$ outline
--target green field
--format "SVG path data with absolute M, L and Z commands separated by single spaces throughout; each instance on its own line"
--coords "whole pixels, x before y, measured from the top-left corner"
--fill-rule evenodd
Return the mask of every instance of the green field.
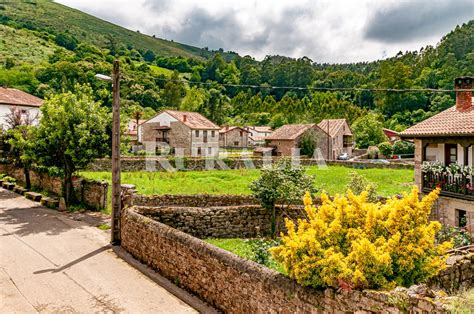
M 135 184 L 139 193 L 150 195 L 157 194 L 196 194 L 200 193 L 215 194 L 250 194 L 248 184 L 259 176 L 259 170 L 214 170 L 209 171 L 169 172 L 122 172 L 122 184 Z M 391 196 L 411 189 L 414 183 L 413 176 L 413 170 L 405 169 L 355 169 L 338 166 L 331 166 L 326 169 L 319 169 L 315 166 L 308 167 L 308 173 L 315 176 L 315 185 L 320 191 L 324 190 L 333 195 L 337 193 L 344 193 L 349 180 L 350 173 L 354 171 L 365 176 L 371 182 L 376 184 L 378 194 L 382 196 Z M 111 181 L 111 172 L 81 172 L 80 175 L 92 179 Z

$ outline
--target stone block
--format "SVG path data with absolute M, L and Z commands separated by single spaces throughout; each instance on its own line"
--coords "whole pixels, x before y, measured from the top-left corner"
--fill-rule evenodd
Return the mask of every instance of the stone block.
M 16 186 L 15 185 L 14 183 L 7 182 L 3 182 L 2 185 L 2 187 L 9 190 L 14 190 L 12 189 Z
M 43 196 L 41 194 L 34 192 L 26 192 L 25 195 L 25 197 L 31 200 L 38 202 L 40 202 Z
M 29 191 L 29 190 L 21 186 L 16 185 L 13 190 L 16 194 L 17 193 L 21 195 L 24 195 L 25 193 Z

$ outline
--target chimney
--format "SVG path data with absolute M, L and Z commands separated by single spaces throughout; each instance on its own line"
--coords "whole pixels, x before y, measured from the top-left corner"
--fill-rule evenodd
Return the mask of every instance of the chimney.
M 183 122 L 186 122 L 187 120 L 187 115 L 183 115 L 183 119 L 182 117 Z
M 473 83 L 474 77 L 460 77 L 455 79 L 456 101 L 456 110 L 463 111 L 467 110 L 473 106 L 472 99 L 472 93 Z M 470 90 L 468 91 L 457 91 L 459 90 Z

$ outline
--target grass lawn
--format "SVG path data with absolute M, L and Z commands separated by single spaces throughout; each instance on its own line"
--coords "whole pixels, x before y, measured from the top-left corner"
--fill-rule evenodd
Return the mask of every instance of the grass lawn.
M 257 178 L 260 170 L 244 170 L 226 170 L 175 172 L 122 172 L 122 184 L 135 184 L 139 193 L 150 195 L 157 194 L 197 194 L 201 193 L 214 194 L 250 194 L 249 183 Z M 339 166 L 331 166 L 326 169 L 320 169 L 316 166 L 308 167 L 308 173 L 315 176 L 315 185 L 320 191 L 324 190 L 333 195 L 337 193 L 344 193 L 349 180 L 349 174 L 354 171 L 365 176 L 371 182 L 377 185 L 377 190 L 380 196 L 391 196 L 405 191 L 409 191 L 414 184 L 413 170 L 405 169 L 355 169 Z M 80 175 L 92 179 L 111 181 L 111 172 L 81 172 Z
M 253 250 L 252 241 L 251 239 L 232 238 L 230 239 L 209 239 L 203 240 L 206 242 L 220 248 L 235 254 L 240 257 L 248 260 L 252 260 L 255 254 Z M 268 251 L 268 259 L 265 266 L 281 273 L 286 274 L 286 272 L 282 266 L 273 260 L 270 253 Z

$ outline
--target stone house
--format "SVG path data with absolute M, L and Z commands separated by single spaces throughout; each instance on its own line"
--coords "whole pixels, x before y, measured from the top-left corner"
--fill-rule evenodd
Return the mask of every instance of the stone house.
M 257 145 L 261 145 L 265 144 L 265 137 L 271 135 L 272 131 L 271 127 L 265 126 L 248 126 L 244 128 L 249 132 L 249 145 L 255 146 Z
M 12 113 L 12 109 L 18 111 L 21 118 L 21 123 L 26 123 L 35 125 L 39 122 L 40 110 L 43 100 L 37 97 L 17 89 L 11 88 L 0 87 L 0 128 L 4 130 L 7 128 L 7 117 Z
M 327 134 L 319 127 L 315 124 L 288 124 L 281 127 L 272 132 L 273 133 L 265 138 L 266 146 L 274 148 L 274 154 L 278 156 L 291 156 L 296 153 L 296 149 L 300 148 L 300 143 L 303 137 L 307 136 L 313 139 L 315 148 L 320 149 L 323 159 L 327 154 Z
M 474 103 L 472 97 L 472 90 L 474 77 L 462 77 L 455 79 L 456 105 L 407 129 L 400 133 L 402 139 L 415 141 L 415 182 L 421 192 L 426 193 L 437 187 L 441 188 L 440 197 L 432 213 L 433 218 L 452 226 L 466 227 L 474 235 L 474 179 L 472 171 L 474 155 Z
M 151 147 L 156 145 L 157 152 L 166 151 L 170 149 L 177 154 L 181 154 L 187 156 L 218 156 L 219 152 L 219 133 L 220 127 L 215 124 L 200 114 L 195 112 L 188 112 L 172 110 L 166 110 L 157 114 L 157 115 L 141 124 L 138 129 L 138 140 L 147 147 L 147 151 Z
M 346 119 L 323 119 L 318 125 L 325 133 L 329 135 L 328 145 L 329 149 L 324 156 L 327 160 L 336 160 L 341 154 L 346 153 L 351 157 L 354 145 L 353 134 L 348 123 Z
M 219 147 L 247 147 L 249 144 L 249 136 L 250 132 L 240 127 L 232 126 L 234 127 L 224 126 L 219 132 Z

